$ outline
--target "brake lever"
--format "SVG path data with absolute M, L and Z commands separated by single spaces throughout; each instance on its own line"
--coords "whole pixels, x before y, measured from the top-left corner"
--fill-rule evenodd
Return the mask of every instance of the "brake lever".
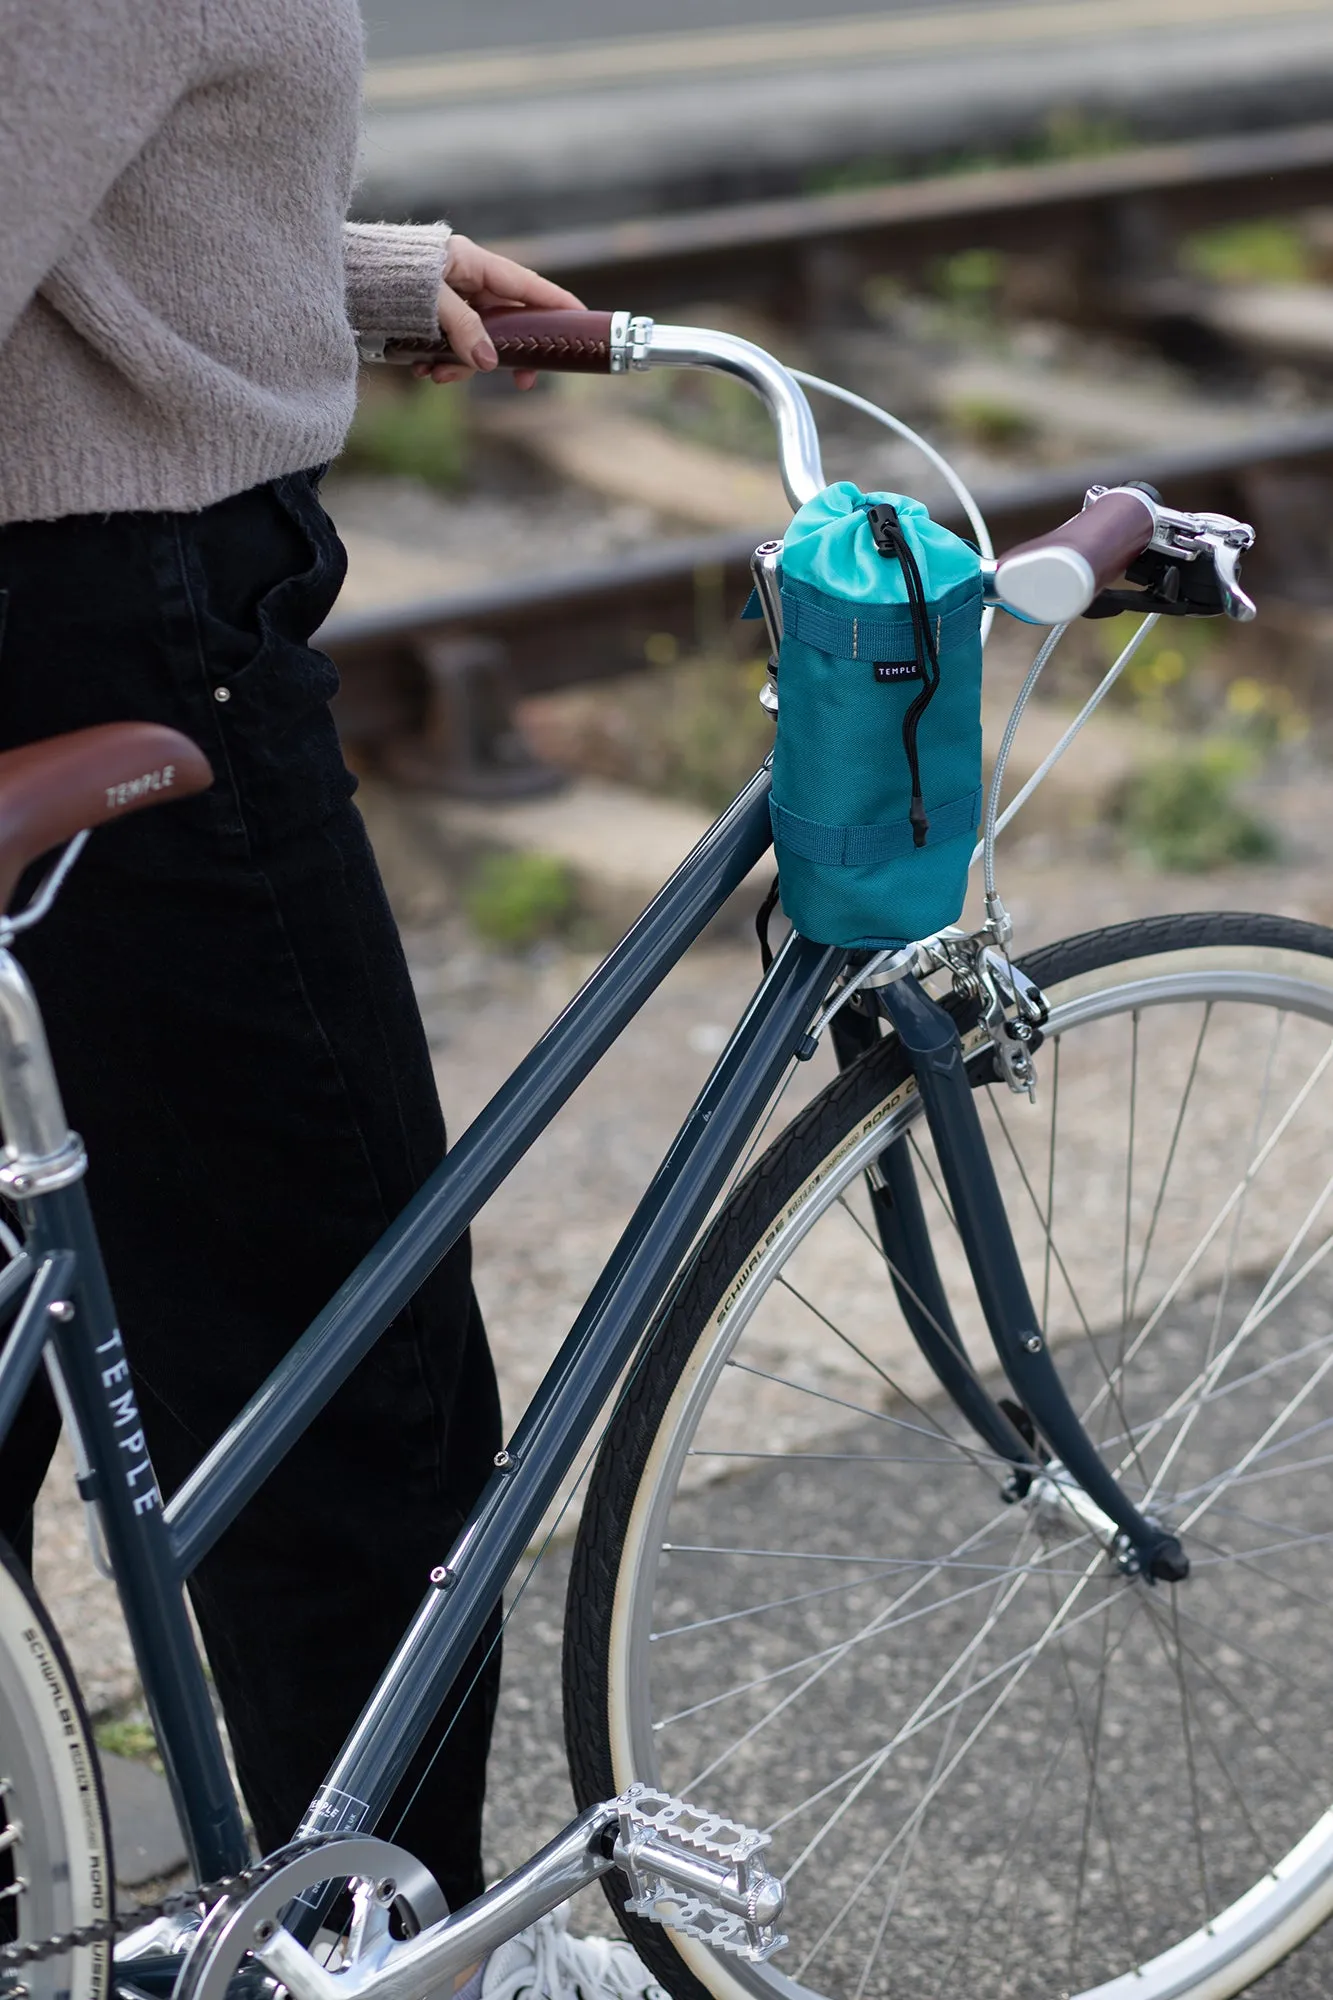
M 1238 622 L 1250 622 L 1257 616 L 1257 606 L 1239 584 L 1239 565 L 1241 554 L 1253 543 L 1253 533 L 1251 529 L 1248 542 L 1241 544 L 1233 540 L 1209 534 L 1203 538 L 1210 548 L 1226 615 Z
M 1224 614 L 1238 623 L 1254 620 L 1258 608 L 1239 582 L 1240 557 L 1254 545 L 1255 533 L 1251 525 L 1228 516 L 1204 512 L 1186 513 L 1166 507 L 1151 489 L 1136 485 L 1123 489 L 1090 487 L 1084 506 L 1114 490 L 1129 490 L 1150 508 L 1155 528 L 1148 547 L 1125 574 L 1145 587 L 1138 591 L 1109 590 L 1101 593 L 1085 615 L 1092 617 L 1114 616 L 1125 610 L 1151 611 L 1170 616 L 1203 616 Z M 1203 557 L 1203 572 L 1191 569 Z

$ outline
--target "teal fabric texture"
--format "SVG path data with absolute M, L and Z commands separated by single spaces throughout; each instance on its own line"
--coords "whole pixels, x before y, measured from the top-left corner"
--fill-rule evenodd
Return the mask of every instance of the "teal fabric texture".
M 797 930 L 813 941 L 850 948 L 889 948 L 915 940 L 958 920 L 982 808 L 981 677 L 982 586 L 979 557 L 968 544 L 932 520 L 922 503 L 891 493 L 864 494 L 850 481 L 829 486 L 796 513 L 784 539 L 781 576 L 784 629 L 778 672 L 779 705 L 771 806 L 782 906 Z M 921 583 L 916 612 L 910 565 L 888 548 L 908 549 Z

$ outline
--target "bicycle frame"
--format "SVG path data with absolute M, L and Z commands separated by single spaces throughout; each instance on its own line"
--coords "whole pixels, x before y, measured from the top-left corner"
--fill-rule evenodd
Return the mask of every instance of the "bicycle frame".
M 14 1320 L 0 1358 L 0 1443 L 44 1355 L 76 1448 L 80 1492 L 98 1511 L 170 1787 L 198 1880 L 227 1875 L 247 1865 L 248 1847 L 183 1596 L 190 1575 L 771 844 L 766 768 L 721 816 L 164 1508 L 156 1485 L 82 1179 L 83 1151 L 66 1126 L 35 1001 L 17 964 L 0 948 L 0 1189 L 21 1208 L 28 1249 L 0 1273 L 0 1327 Z M 778 953 L 554 1359 L 462 1532 L 427 1581 L 422 1603 L 297 1832 L 365 1832 L 376 1825 L 501 1599 L 504 1586 L 650 1326 L 791 1059 L 810 1050 L 810 1027 L 849 955 L 793 935 Z M 1008 1377 L 1066 1472 L 1149 1574 L 1169 1575 L 1184 1556 L 1171 1537 L 1132 1508 L 1083 1432 L 1046 1354 L 976 1112 L 956 1027 L 909 976 L 876 996 L 912 1062 L 989 1330 Z M 1043 1463 L 976 1378 L 949 1313 L 907 1156 L 899 1143 L 882 1168 L 873 1206 L 894 1287 L 910 1328 L 945 1391 L 1021 1481 Z M 639 340 L 658 365 L 720 368 L 760 391 L 776 419 L 787 491 L 795 504 L 823 485 L 816 430 L 798 386 L 772 358 L 733 337 L 626 321 L 621 340 Z M 866 1044 L 845 1015 L 832 1034 L 840 1062 L 854 1058 Z
M 184 1602 L 184 1582 L 769 846 L 768 772 L 762 769 L 706 835 L 164 1508 L 156 1485 L 81 1175 L 82 1150 L 65 1125 L 34 998 L 15 962 L 0 952 L 0 1116 L 10 1140 L 0 1181 L 22 1204 L 28 1249 L 0 1274 L 0 1321 L 15 1315 L 0 1361 L 0 1443 L 44 1354 L 74 1437 L 83 1499 L 97 1505 L 163 1761 L 197 1877 L 228 1875 L 248 1863 L 247 1841 Z M 659 1310 L 700 1228 L 793 1056 L 809 1052 L 809 1028 L 849 955 L 792 935 L 778 953 L 642 1199 L 446 1559 L 431 1572 L 421 1605 L 296 1832 L 363 1833 L 376 1825 L 484 1631 L 511 1574 Z M 1043 1345 L 975 1110 L 956 1025 L 908 976 L 875 994 L 911 1060 L 1000 1363 L 1062 1462 L 1149 1571 L 1180 1556 L 1174 1540 L 1135 1512 L 1083 1433 Z M 887 1157 L 874 1209 L 907 1324 L 944 1389 L 1021 1482 L 1041 1463 L 972 1371 L 940 1286 L 928 1230 L 905 1157 Z M 835 1022 L 834 1048 L 844 1066 L 868 1045 L 846 1014 Z M 293 1928 L 318 1921 L 313 1903 Z
M 770 845 L 767 770 L 758 773 L 458 1142 L 164 1509 L 155 1483 L 85 1192 L 78 1178 L 33 1192 L 40 1173 L 8 1170 L 23 1212 L 28 1251 L 0 1277 L 0 1312 L 22 1301 L 0 1360 L 0 1442 L 9 1428 L 47 1343 L 91 1473 L 79 1480 L 84 1499 L 97 1501 L 148 1704 L 193 1866 L 202 1880 L 245 1866 L 249 1851 L 182 1596 L 185 1580 Z M 422 1604 L 302 1824 L 301 1832 L 370 1828 L 386 1805 L 490 1616 L 516 1563 L 573 1463 L 841 966 L 846 954 L 793 936 L 778 954 L 554 1360 L 451 1553 L 431 1575 Z M 0 1108 L 12 1154 L 28 1083 L 49 1061 L 32 997 L 12 960 L 0 987 Z M 70 1141 L 56 1095 L 40 1133 L 19 1149 L 22 1161 L 55 1156 Z

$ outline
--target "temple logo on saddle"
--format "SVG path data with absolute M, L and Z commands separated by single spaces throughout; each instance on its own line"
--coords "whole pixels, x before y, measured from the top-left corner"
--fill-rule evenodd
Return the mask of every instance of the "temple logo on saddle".
M 108 807 L 112 809 L 132 803 L 140 799 L 148 792 L 171 788 L 174 784 L 176 768 L 174 764 L 167 764 L 140 777 L 105 788 Z

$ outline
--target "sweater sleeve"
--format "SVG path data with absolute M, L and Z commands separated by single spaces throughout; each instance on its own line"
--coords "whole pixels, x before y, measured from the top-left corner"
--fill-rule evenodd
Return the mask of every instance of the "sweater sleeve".
M 345 226 L 345 280 L 348 317 L 355 332 L 361 336 L 431 338 L 439 333 L 437 302 L 439 285 L 448 265 L 450 226 L 446 223 L 423 225 L 349 222 Z
M 167 4 L 147 5 L 135 0 L 0 0 L 0 343 L 6 339 L 18 317 L 89 224 L 117 179 L 150 141 L 198 74 L 203 45 L 201 0 L 167 0 Z

